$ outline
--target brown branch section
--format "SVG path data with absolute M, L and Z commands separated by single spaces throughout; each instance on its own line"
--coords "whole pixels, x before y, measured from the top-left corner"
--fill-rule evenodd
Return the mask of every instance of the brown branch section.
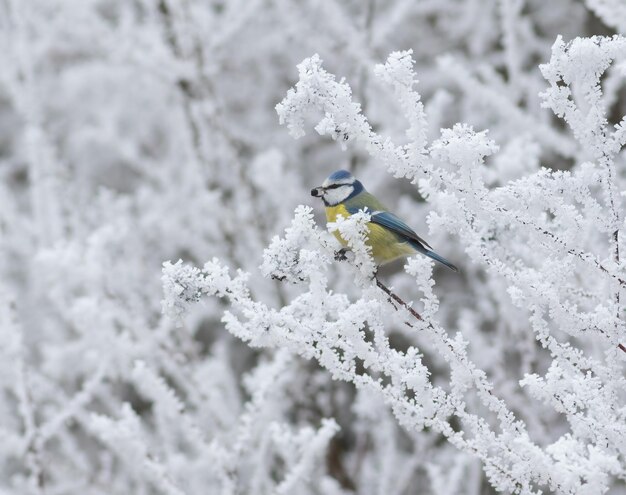
M 377 277 L 375 277 L 376 285 L 388 295 L 390 299 L 389 300 L 390 303 L 395 306 L 394 301 L 403 307 L 415 318 L 420 321 L 424 321 L 420 314 L 411 307 L 403 300 L 382 283 Z M 412 327 L 408 322 L 404 323 Z M 432 326 L 429 322 L 428 326 Z

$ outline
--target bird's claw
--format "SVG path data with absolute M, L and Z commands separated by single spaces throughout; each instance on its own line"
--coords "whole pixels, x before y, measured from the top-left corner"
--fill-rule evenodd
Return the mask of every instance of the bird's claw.
M 346 254 L 349 250 L 348 248 L 343 248 L 335 252 L 335 256 L 334 256 L 336 261 L 344 261 L 348 260 L 348 258 Z

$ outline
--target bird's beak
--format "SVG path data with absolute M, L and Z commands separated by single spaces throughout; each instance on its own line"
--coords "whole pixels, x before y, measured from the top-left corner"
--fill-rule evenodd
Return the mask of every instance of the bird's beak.
M 311 191 L 311 196 L 315 197 L 319 197 L 323 196 L 323 188 L 321 187 L 316 187 L 318 188 L 313 188 Z

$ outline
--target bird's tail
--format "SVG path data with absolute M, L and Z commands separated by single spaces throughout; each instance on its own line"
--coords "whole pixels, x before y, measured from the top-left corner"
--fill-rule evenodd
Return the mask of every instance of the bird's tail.
M 441 256 L 437 254 L 434 251 L 423 248 L 422 249 L 418 249 L 421 253 L 430 258 L 434 260 L 439 262 L 444 265 L 456 272 L 458 272 L 458 268 L 453 264 Z

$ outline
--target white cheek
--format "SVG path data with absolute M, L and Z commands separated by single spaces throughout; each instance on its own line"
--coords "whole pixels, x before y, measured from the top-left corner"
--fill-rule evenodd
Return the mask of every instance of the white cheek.
M 337 204 L 345 200 L 354 190 L 353 186 L 345 186 L 334 189 L 327 190 L 324 195 L 326 202 L 332 205 Z

